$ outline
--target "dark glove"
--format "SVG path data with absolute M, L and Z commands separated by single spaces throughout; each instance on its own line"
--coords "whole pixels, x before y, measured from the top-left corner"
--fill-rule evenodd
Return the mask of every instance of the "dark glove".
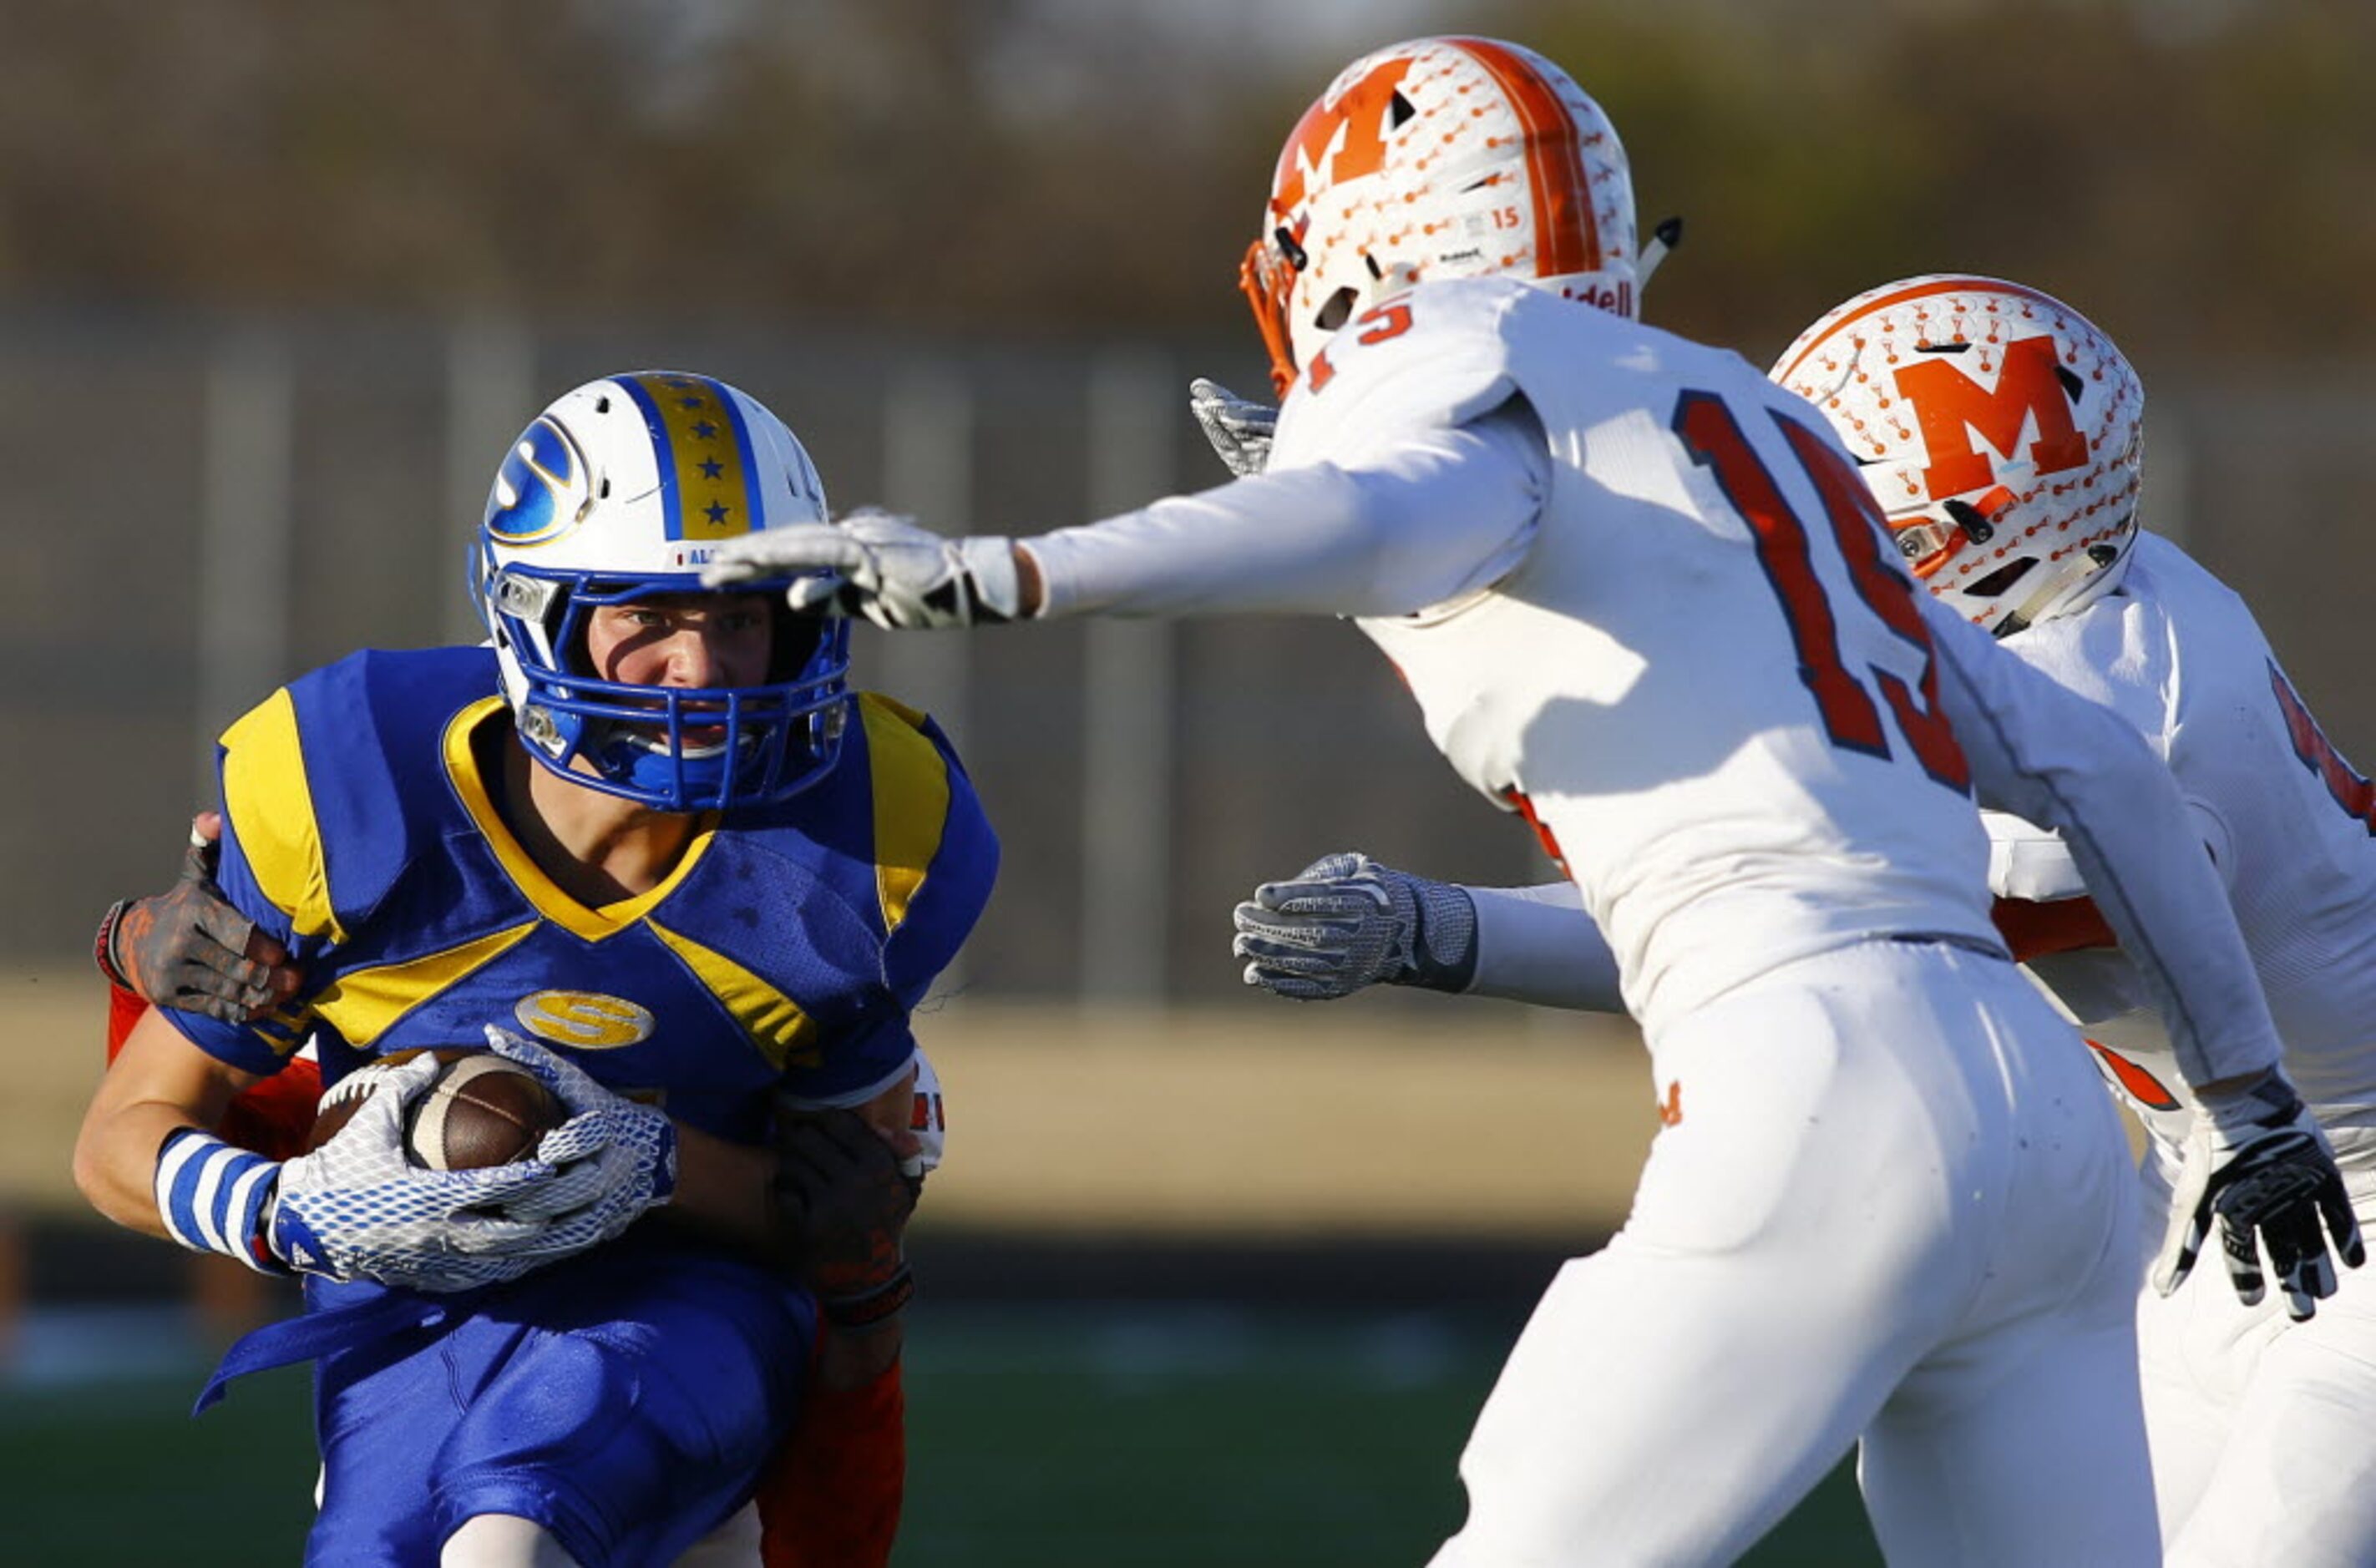
M 300 979 L 283 946 L 227 902 L 213 880 L 220 860 L 220 818 L 208 812 L 195 819 L 179 881 L 161 895 L 120 902 L 104 916 L 96 939 L 95 958 L 110 981 L 159 1005 L 197 1013 L 240 1025 L 294 995 Z
M 777 1141 L 778 1162 L 775 1188 L 779 1256 L 784 1266 L 814 1292 L 828 1320 L 843 1327 L 863 1327 L 886 1321 L 905 1307 L 914 1289 L 903 1250 L 904 1230 L 923 1183 L 900 1172 L 898 1156 L 856 1112 L 843 1111 L 779 1113 Z
M 2307 1320 L 2337 1286 L 2334 1255 L 2356 1268 L 2364 1262 L 2365 1250 L 2346 1190 L 2326 1138 L 2282 1072 L 2274 1069 L 2250 1085 L 2222 1095 L 2203 1095 L 2173 1194 L 2169 1228 L 2152 1277 L 2156 1289 L 2168 1296 L 2186 1279 L 2216 1221 L 2231 1282 L 2245 1305 L 2258 1304 L 2265 1292 L 2262 1253 L 2277 1275 L 2292 1319 Z

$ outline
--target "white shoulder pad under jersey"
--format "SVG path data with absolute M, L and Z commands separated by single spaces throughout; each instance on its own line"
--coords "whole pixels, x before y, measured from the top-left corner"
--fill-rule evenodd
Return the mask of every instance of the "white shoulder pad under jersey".
M 2242 600 L 2168 540 L 2143 535 L 2121 588 L 2081 612 L 2032 625 L 2002 646 L 2060 683 L 2105 705 L 2138 729 L 2166 759 L 2223 879 L 2285 1047 L 2287 1068 L 2323 1121 L 2362 1195 L 2376 1194 L 2376 790 L 2336 753 L 2282 671 Z M 2192 1107 L 2158 1016 L 2140 1008 L 2132 970 L 2116 955 L 2077 954 L 2040 958 L 2031 968 L 2099 1044 L 2120 1058 L 2106 1064 L 2155 1134 L 2164 1158 L 2174 1159 Z
M 1430 285 L 1382 302 L 1347 324 L 1302 374 L 1282 407 L 1267 469 L 1274 471 L 1326 460 L 1348 467 L 1411 428 L 1457 427 L 1507 401 L 1515 388 L 1502 325 L 1507 312 L 1538 291 L 1494 281 Z

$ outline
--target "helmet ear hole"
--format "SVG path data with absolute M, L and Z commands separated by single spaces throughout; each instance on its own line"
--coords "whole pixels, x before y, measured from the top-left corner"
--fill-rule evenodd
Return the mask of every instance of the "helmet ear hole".
M 1351 287 L 1343 287 L 1335 291 L 1316 314 L 1313 323 L 1323 331 L 1335 332 L 1351 316 L 1358 297 Z
M 1965 587 L 1963 592 L 1974 598 L 1991 599 L 2001 597 L 2037 564 L 2037 557 L 2031 556 L 2018 559 Z

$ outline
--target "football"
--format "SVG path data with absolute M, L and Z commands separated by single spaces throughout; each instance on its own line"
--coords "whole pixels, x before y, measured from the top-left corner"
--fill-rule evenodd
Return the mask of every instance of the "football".
M 433 1052 L 442 1063 L 434 1080 L 409 1109 L 404 1131 L 408 1155 L 418 1166 L 439 1170 L 484 1169 L 531 1156 L 542 1135 L 566 1120 L 566 1110 L 532 1073 L 507 1059 L 484 1051 L 442 1049 Z M 367 1098 L 379 1066 L 399 1064 L 420 1053 L 407 1051 L 390 1054 L 347 1075 L 324 1095 L 305 1146 L 310 1153 L 340 1131 Z

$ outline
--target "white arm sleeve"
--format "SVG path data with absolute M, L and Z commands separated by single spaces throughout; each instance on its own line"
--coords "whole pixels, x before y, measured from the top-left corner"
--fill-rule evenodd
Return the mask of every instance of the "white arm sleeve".
M 1980 814 L 1990 839 L 1990 888 L 1996 897 L 2032 902 L 2049 902 L 2083 897 L 2088 890 L 2076 862 L 2056 834 L 2006 813 L 1985 811 Z M 2225 821 L 2206 804 L 2191 795 L 2183 797 L 2195 828 L 2224 885 L 2232 890 L 2233 875 Z
M 2208 857 L 2194 850 L 2198 829 L 2167 769 L 2137 733 L 2111 712 L 2062 689 L 1926 595 L 1919 596 L 1939 659 L 1941 701 L 1969 760 L 1981 802 L 2054 828 L 2084 876 L 2097 906 L 2145 980 L 2172 1041 L 2180 1073 L 2194 1087 L 2256 1073 L 2278 1062 L 2280 1044 L 2228 900 Z
M 1549 481 L 1550 456 L 1530 410 L 1515 401 L 1462 426 L 1420 429 L 1372 446 L 1350 466 L 1323 463 L 1251 476 L 1198 494 L 1171 497 L 1104 521 L 1021 540 L 1040 566 L 1046 588 L 1046 615 L 1089 613 L 1155 615 L 1245 612 L 1376 616 L 1408 613 L 1485 586 L 1515 564 L 1531 537 Z
M 1616 960 L 1598 927 L 1583 908 L 1581 891 L 1570 881 L 1521 888 L 1465 887 L 1474 907 L 1477 928 L 1474 973 L 1466 992 L 1574 1010 L 1623 1013 Z

